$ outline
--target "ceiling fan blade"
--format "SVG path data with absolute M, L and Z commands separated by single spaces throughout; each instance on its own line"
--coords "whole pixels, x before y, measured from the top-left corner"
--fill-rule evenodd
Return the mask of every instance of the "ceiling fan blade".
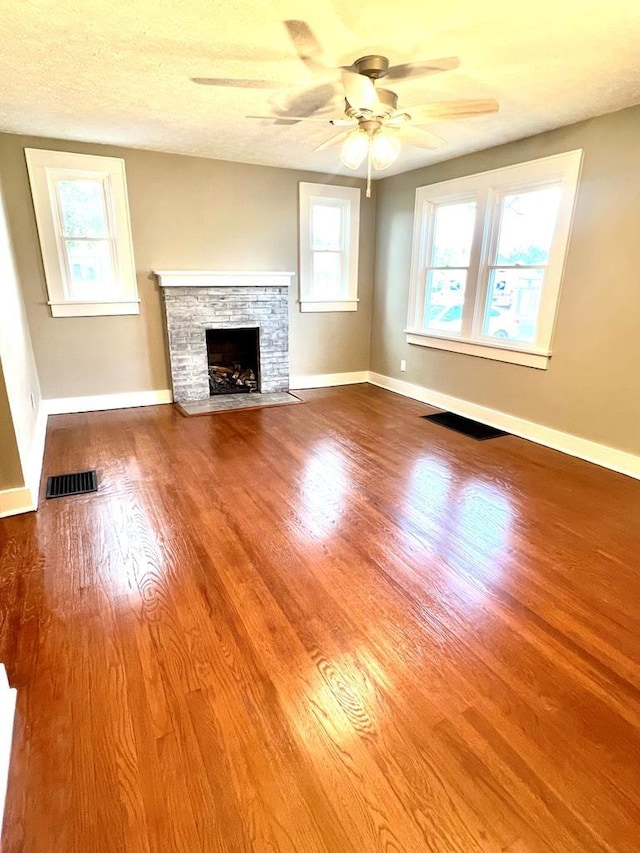
M 397 112 L 410 114 L 413 124 L 425 124 L 447 120 L 462 119 L 494 113 L 499 109 L 498 103 L 492 99 L 450 101 L 421 105 L 404 109 Z
M 344 86 L 346 99 L 351 106 L 357 109 L 375 110 L 379 103 L 375 87 L 371 79 L 361 74 L 348 70 L 341 70 L 342 80 Z
M 252 119 L 270 120 L 279 123 L 288 123 L 311 122 L 327 124 L 338 127 L 355 127 L 358 123 L 351 119 L 346 119 L 319 117 L 295 116 L 281 116 L 277 114 L 269 115 L 246 115 L 245 118 Z
M 310 27 L 305 21 L 297 20 L 284 20 L 284 25 L 300 59 L 311 71 L 326 70 L 327 66 L 323 59 L 324 55 L 324 51 Z
M 247 115 L 243 118 L 254 120 L 266 120 L 275 125 L 294 125 L 299 123 L 302 119 L 297 117 L 288 118 L 284 118 L 277 115 Z
M 191 78 L 192 82 L 202 85 L 228 87 L 233 87 L 255 89 L 277 89 L 287 86 L 288 84 L 256 79 L 211 78 L 199 78 Z
M 460 64 L 460 57 L 445 57 L 436 59 L 419 62 L 407 63 L 390 67 L 384 77 L 384 82 L 400 82 L 406 80 L 415 79 L 437 73 L 458 68 Z
M 314 151 L 321 151 L 333 145 L 338 143 L 346 138 L 353 131 L 349 130 L 350 131 L 344 131 L 331 137 L 330 138 L 314 148 Z
M 285 91 L 271 98 L 270 103 L 271 109 L 281 117 L 286 118 L 291 116 L 310 117 L 318 114 L 335 112 L 337 107 L 333 102 L 339 90 L 335 82 L 331 82 L 309 88 Z
M 439 148 L 445 144 L 445 140 L 438 136 L 421 128 L 413 126 L 405 125 L 400 131 L 402 141 L 413 147 L 425 148 L 431 150 Z

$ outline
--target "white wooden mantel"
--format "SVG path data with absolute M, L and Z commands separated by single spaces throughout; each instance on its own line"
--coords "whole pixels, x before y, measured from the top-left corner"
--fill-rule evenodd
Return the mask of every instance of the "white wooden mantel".
M 252 271 L 229 271 L 185 270 L 156 270 L 155 274 L 161 287 L 288 287 L 296 274 L 292 272 Z

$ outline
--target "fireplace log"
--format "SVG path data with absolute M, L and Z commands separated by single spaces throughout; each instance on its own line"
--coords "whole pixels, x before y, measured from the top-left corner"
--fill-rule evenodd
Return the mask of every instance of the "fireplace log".
M 222 365 L 209 365 L 209 380 L 210 390 L 211 394 L 232 393 L 234 389 L 242 390 L 246 390 L 250 392 L 257 390 L 257 379 L 255 373 L 252 368 L 243 368 L 239 362 L 234 362 L 233 367 L 229 367 Z

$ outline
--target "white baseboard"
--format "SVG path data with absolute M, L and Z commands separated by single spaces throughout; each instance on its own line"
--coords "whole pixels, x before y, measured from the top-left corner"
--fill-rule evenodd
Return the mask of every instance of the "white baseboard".
M 25 473 L 26 483 L 32 492 L 34 505 L 37 509 L 40 482 L 44 458 L 44 454 L 48 414 L 41 402 L 39 407 L 31 445 L 27 470 Z
M 167 390 L 148 391 L 101 395 L 45 399 L 42 403 L 47 415 L 76 413 L 155 405 L 171 403 L 173 399 L 171 391 Z
M 290 390 L 298 390 L 354 384 L 365 383 L 369 380 L 369 371 L 359 371 L 331 374 L 323 374 L 291 377 L 290 382 Z
M 372 384 L 414 399 L 429 405 L 471 418 L 537 443 L 640 480 L 640 456 L 629 453 L 496 410 L 417 385 L 372 372 L 370 372 L 368 381 Z
M 28 458 L 24 467 L 23 474 L 25 485 L 20 487 L 0 491 L 0 518 L 37 510 L 38 506 L 39 487 L 43 463 L 47 418 L 44 408 L 40 404 L 33 432 Z
M 6 517 L 33 511 L 37 508 L 34 498 L 34 494 L 31 488 L 25 486 L 3 490 L 0 490 L 0 518 Z

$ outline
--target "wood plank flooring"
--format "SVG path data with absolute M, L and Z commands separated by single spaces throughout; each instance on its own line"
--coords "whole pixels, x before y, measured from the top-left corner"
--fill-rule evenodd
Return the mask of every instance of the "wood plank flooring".
M 368 385 L 302 392 L 303 405 L 185 419 L 170 406 L 53 417 L 48 426 L 45 474 L 97 467 L 102 483 L 98 494 L 44 502 L 39 513 L 0 521 L 0 657 L 19 692 L 3 853 L 378 853 L 549 853 L 640 851 L 640 483 L 510 436 L 481 444 L 420 419 L 429 408 Z

